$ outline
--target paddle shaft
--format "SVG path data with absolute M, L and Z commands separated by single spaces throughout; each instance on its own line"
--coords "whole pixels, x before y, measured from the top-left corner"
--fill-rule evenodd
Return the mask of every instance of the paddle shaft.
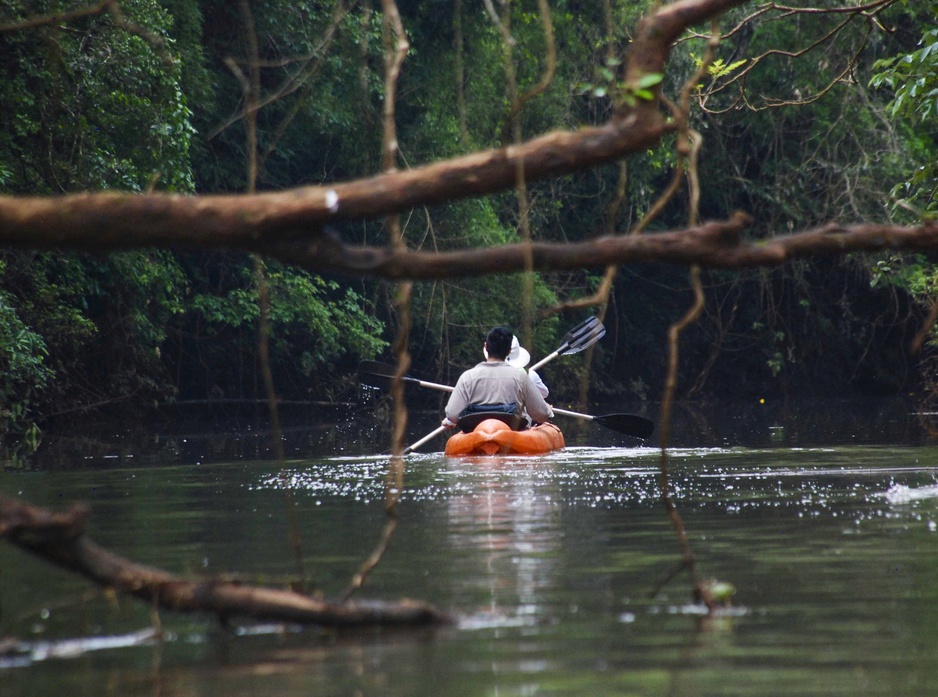
M 442 384 L 424 381 L 419 379 L 407 376 L 403 376 L 403 381 L 417 384 L 424 387 L 450 392 L 454 392 L 454 387 Z
M 536 370 L 550 361 L 557 357 L 561 353 L 554 351 L 536 364 L 528 369 L 530 371 Z
M 427 442 L 431 440 L 443 432 L 448 429 L 445 426 L 441 426 L 436 429 L 405 449 L 402 454 L 407 455 L 414 451 Z
M 404 376 L 403 381 L 421 385 L 419 386 L 445 391 L 451 392 L 455 389 L 452 386 L 420 380 L 420 379 L 408 376 Z M 561 354 L 555 351 L 527 370 L 534 370 L 552 360 Z
M 552 410 L 556 414 L 592 421 L 612 430 L 638 438 L 648 438 L 653 430 L 653 423 L 646 418 L 628 414 L 612 414 L 597 416 L 567 410 L 552 406 Z M 452 392 L 454 388 L 446 385 L 421 380 L 405 376 L 404 381 L 418 384 L 423 387 Z M 407 454 L 438 434 L 444 429 L 440 428 L 416 443 L 404 452 Z
M 404 376 L 402 380 L 425 387 L 444 391 L 453 392 L 454 387 L 438 383 L 429 382 L 408 376 Z M 556 350 L 527 370 L 534 370 L 546 364 L 561 354 Z
M 562 409 L 556 407 L 552 407 L 553 411 L 557 414 L 594 421 L 597 417 L 588 414 L 580 413 Z

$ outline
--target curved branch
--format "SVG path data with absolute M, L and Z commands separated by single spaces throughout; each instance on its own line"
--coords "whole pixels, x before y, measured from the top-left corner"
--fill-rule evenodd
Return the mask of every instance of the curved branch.
M 661 408 L 659 481 L 661 490 L 661 500 L 677 534 L 682 556 L 682 568 L 688 569 L 693 581 L 696 595 L 702 596 L 702 586 L 696 570 L 696 558 L 688 540 L 683 520 L 671 497 L 671 491 L 668 450 L 670 434 L 671 412 L 677 383 L 679 360 L 679 341 L 681 333 L 689 326 L 697 321 L 704 308 L 705 298 L 700 278 L 700 266 L 692 265 L 690 272 L 691 285 L 694 295 L 694 301 L 683 317 L 671 325 L 668 332 L 668 358 L 666 383 Z M 712 603 L 707 602 L 708 608 L 713 609 Z
M 568 174 L 645 150 L 672 129 L 655 111 L 642 120 L 636 114 L 599 127 L 550 133 L 517 146 L 489 150 L 409 170 L 387 173 L 332 186 L 305 187 L 283 192 L 248 195 L 187 196 L 166 194 L 139 195 L 113 192 L 75 194 L 57 197 L 0 197 L 0 244 L 27 246 L 85 246 L 89 251 L 125 248 L 129 246 L 203 246 L 210 243 L 261 250 L 277 238 L 305 237 L 315 244 L 319 226 L 329 222 L 378 217 L 407 210 L 411 208 L 500 192 L 514 187 L 518 163 L 522 163 L 528 182 Z M 136 245 L 127 239 L 131 234 L 140 241 Z
M 539 82 L 534 86 L 515 100 L 510 109 L 506 119 L 507 124 L 511 124 L 527 103 L 542 93 L 549 87 L 555 76 L 557 63 L 557 53 L 550 10 L 545 0 L 539 0 L 538 4 L 546 45 L 546 60 L 547 64 Z M 514 40 L 506 40 L 506 45 L 512 48 L 515 44 Z M 507 142 L 507 138 L 503 136 L 502 142 Z
M 803 7 L 799 8 L 770 3 L 764 4 L 756 10 L 743 18 L 730 30 L 722 34 L 723 40 L 730 39 L 739 33 L 754 20 L 764 14 L 775 11 L 782 13 L 771 19 L 773 21 L 793 15 L 806 14 L 822 15 L 827 14 L 860 14 L 864 16 L 874 16 L 898 1 L 896 0 L 877 0 L 866 5 L 859 5 L 848 7 Z M 698 39 L 707 39 L 709 36 L 691 31 L 687 36 L 682 38 L 681 42 Z
M 715 17 L 732 8 L 745 3 L 745 0 L 681 0 L 662 7 L 652 14 L 644 18 L 638 25 L 634 39 L 629 50 L 626 73 L 626 84 L 637 84 L 641 77 L 650 73 L 662 72 L 671 46 L 685 29 Z

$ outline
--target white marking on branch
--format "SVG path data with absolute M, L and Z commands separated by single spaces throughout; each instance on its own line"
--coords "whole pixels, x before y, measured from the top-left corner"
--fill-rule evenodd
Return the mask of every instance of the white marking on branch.
M 337 213 L 339 209 L 339 194 L 333 189 L 326 190 L 325 199 L 327 209 L 332 213 Z

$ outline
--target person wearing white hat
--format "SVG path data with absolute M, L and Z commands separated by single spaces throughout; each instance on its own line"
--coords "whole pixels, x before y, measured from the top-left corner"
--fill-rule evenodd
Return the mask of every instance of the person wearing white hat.
M 506 357 L 505 362 L 512 366 L 523 370 L 530 360 L 530 354 L 525 348 L 521 347 L 517 336 L 513 336 L 512 341 L 511 350 L 508 356 Z M 549 389 L 535 370 L 528 370 L 527 373 L 542 396 L 546 399 L 549 393 Z
M 538 424 L 553 419 L 553 411 L 523 368 L 530 359 L 529 353 L 520 346 L 510 329 L 500 326 L 490 330 L 483 346 L 485 361 L 466 371 L 460 376 L 446 405 L 446 417 L 443 421 L 444 426 L 453 427 L 461 416 L 472 411 L 502 411 L 522 416 L 526 414 Z M 512 361 L 507 360 L 513 355 Z

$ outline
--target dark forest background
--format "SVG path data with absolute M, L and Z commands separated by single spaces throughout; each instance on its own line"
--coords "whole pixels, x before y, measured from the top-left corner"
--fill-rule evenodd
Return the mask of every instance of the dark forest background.
M 129 31 L 107 13 L 0 33 L 0 193 L 29 196 L 104 190 L 239 193 L 248 185 L 243 112 L 250 37 L 256 35 L 261 63 L 257 190 L 270 191 L 365 176 L 380 170 L 384 43 L 379 9 L 366 2 L 264 1 L 251 3 L 254 32 L 249 32 L 239 3 L 184 0 L 124 0 L 121 11 L 142 31 Z M 783 234 L 833 220 L 908 221 L 935 210 L 938 37 L 935 2 L 893 4 L 870 21 L 833 14 L 805 14 L 787 22 L 755 21 L 729 32 L 752 7 L 732 12 L 720 21 L 728 33 L 699 92 L 692 125 L 704 138 L 699 163 L 702 218 L 725 218 L 737 209 L 753 214 L 755 235 Z M 160 403 L 264 399 L 258 362 L 259 274 L 253 257 L 233 252 L 137 251 L 102 256 L 0 249 L 0 430 L 10 432 L 93 407 L 132 413 Z M 725 399 L 795 393 L 805 397 L 929 393 L 935 368 L 929 346 L 914 355 L 909 348 L 937 294 L 934 261 L 925 255 L 897 254 L 797 261 L 772 270 L 704 271 L 705 314 L 682 335 L 679 397 Z M 501 144 L 508 111 L 505 43 L 482 3 L 411 1 L 398 3 L 411 46 L 398 86 L 397 127 L 402 159 L 415 165 Z M 384 281 L 321 276 L 269 261 L 262 266 L 270 294 L 270 349 L 275 388 L 283 399 L 319 402 L 348 400 L 357 392 L 355 368 L 362 358 L 388 359 L 396 320 L 393 287 Z M 544 371 L 554 394 L 574 398 L 587 379 L 591 398 L 655 399 L 665 378 L 666 331 L 692 300 L 686 269 L 658 264 L 620 268 L 604 319 L 609 334 L 596 346 L 588 372 L 583 361 L 556 362 Z M 553 0 L 550 13 L 558 60 L 550 86 L 521 115 L 525 135 L 603 122 L 610 113 L 620 57 L 628 48 L 629 32 L 650 2 Z M 674 146 L 670 141 L 622 164 L 528 186 L 533 239 L 576 242 L 610 231 L 626 232 L 645 215 L 674 173 Z M 481 341 L 490 325 L 521 325 L 523 281 L 519 274 L 415 284 L 411 304 L 413 373 L 445 383 L 481 358 Z M 435 250 L 518 242 L 518 201 L 510 194 L 415 211 L 401 220 L 409 248 Z M 597 270 L 539 274 L 535 280 L 533 356 L 544 356 L 591 308 L 556 314 L 549 309 L 593 295 L 603 275 Z M 521 87 L 539 82 L 548 53 L 537 4 L 520 1 L 511 5 L 512 61 Z M 700 60 L 706 40 L 689 38 L 676 46 L 665 88 L 676 93 Z M 11 2 L 0 7 L 0 26 L 63 9 L 67 2 Z M 381 220 L 336 229 L 346 241 L 382 245 L 389 236 Z M 678 195 L 645 234 L 686 224 L 687 201 Z

